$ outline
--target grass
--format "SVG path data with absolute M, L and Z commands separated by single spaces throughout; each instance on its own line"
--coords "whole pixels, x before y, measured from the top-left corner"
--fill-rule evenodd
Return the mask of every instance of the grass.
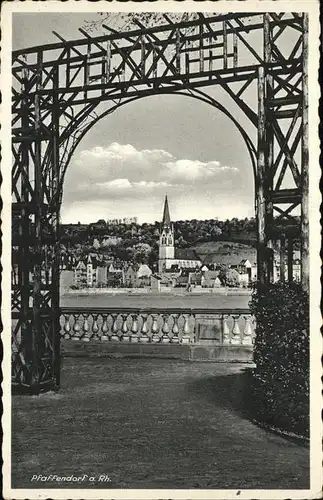
M 65 358 L 63 362 L 61 391 L 33 397 L 19 396 L 13 397 L 12 488 L 66 488 L 66 483 L 31 483 L 32 474 L 82 475 L 87 474 L 97 478 L 94 482 L 72 483 L 67 487 L 80 488 L 137 488 L 296 489 L 309 487 L 309 450 L 270 433 L 248 421 L 244 411 L 244 369 L 242 365 L 195 363 L 173 360 L 151 359 L 85 359 Z M 110 483 L 98 483 L 99 474 L 110 476 Z

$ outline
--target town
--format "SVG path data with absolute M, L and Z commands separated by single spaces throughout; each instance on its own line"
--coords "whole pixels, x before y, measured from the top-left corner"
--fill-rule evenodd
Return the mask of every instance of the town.
M 63 289 L 79 290 L 84 289 L 111 289 L 120 288 L 125 290 L 136 288 L 162 292 L 177 288 L 181 288 L 187 291 L 211 291 L 222 287 L 239 288 L 250 288 L 257 280 L 257 267 L 255 251 L 251 246 L 243 245 L 243 259 L 241 253 L 228 252 L 224 253 L 216 252 L 201 255 L 197 250 L 190 248 L 178 248 L 175 243 L 175 233 L 174 224 L 171 220 L 168 200 L 166 195 L 165 199 L 162 220 L 155 234 L 157 241 L 158 254 L 154 255 L 149 244 L 142 239 L 134 247 L 136 254 L 129 258 L 123 258 L 110 250 L 121 242 L 122 238 L 109 234 L 103 234 L 100 241 L 98 237 L 93 240 L 92 246 L 85 251 L 78 257 L 71 252 L 63 252 L 61 258 L 61 274 L 64 285 Z M 125 218 L 121 219 L 108 220 L 106 225 L 101 220 L 96 224 L 97 228 L 105 230 L 107 226 L 130 225 L 137 222 L 137 218 Z M 300 281 L 300 258 L 296 249 L 293 261 L 293 277 L 295 281 Z M 276 252 L 273 269 L 275 282 L 280 280 L 280 269 L 279 252 Z

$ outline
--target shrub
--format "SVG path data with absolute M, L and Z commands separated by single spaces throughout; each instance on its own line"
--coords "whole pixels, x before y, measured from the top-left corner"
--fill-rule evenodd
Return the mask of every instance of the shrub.
M 256 335 L 254 353 L 254 359 L 256 366 L 253 375 L 251 405 L 256 417 L 270 425 L 282 428 L 286 430 L 308 435 L 309 431 L 309 303 L 308 294 L 302 290 L 298 283 L 279 283 L 274 284 L 256 285 L 253 292 L 250 307 L 252 313 L 256 319 Z

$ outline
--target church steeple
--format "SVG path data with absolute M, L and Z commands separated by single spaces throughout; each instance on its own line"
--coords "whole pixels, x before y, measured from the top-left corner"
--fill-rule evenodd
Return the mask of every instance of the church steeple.
M 161 226 L 161 231 L 159 241 L 159 272 L 163 272 L 166 268 L 170 268 L 171 262 L 174 258 L 174 230 L 173 225 L 171 222 L 168 201 L 166 194 L 164 205 L 163 216 Z
M 170 217 L 167 194 L 166 196 L 165 194 L 165 199 L 164 206 L 162 223 L 162 227 L 170 227 L 171 222 Z

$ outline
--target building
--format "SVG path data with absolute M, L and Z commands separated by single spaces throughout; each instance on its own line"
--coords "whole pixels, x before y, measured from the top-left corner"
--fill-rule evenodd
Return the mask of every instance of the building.
M 136 275 L 136 285 L 137 287 L 141 287 L 150 286 L 151 282 L 151 279 L 152 271 L 147 264 L 141 264 L 138 269 Z
M 200 260 L 193 250 L 189 249 L 175 249 L 174 234 L 174 224 L 171 222 L 169 209 L 167 196 L 166 194 L 165 200 L 159 240 L 159 254 L 158 269 L 159 273 L 166 271 L 177 265 L 180 268 L 198 268 L 202 265 Z
M 221 286 L 222 286 L 222 284 L 219 278 L 220 271 L 218 270 L 204 270 L 202 273 L 201 284 L 203 288 L 217 288 Z M 205 267 L 207 266 L 202 266 Z
M 136 286 L 137 272 L 136 265 L 130 265 L 125 268 L 124 272 L 125 286 L 131 288 Z
M 108 266 L 107 271 L 107 283 L 108 287 L 113 287 L 111 288 L 119 287 L 125 284 L 125 276 L 124 271 L 121 267 L 116 264 L 118 263 L 112 263 Z
M 93 287 L 104 286 L 106 285 L 107 269 L 105 266 L 100 265 L 100 263 L 96 257 L 90 254 L 85 258 L 79 260 L 75 267 L 74 272 L 74 285 L 82 287 Z
M 107 225 L 120 225 L 124 224 L 125 225 L 138 224 L 138 218 L 136 217 L 126 217 L 124 218 L 112 219 L 108 219 L 107 221 Z

